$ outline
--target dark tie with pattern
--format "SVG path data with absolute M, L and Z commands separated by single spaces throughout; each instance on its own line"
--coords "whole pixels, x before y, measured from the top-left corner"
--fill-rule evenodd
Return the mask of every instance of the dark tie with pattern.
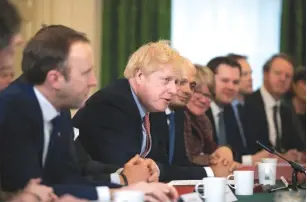
M 281 142 L 281 135 L 279 130 L 278 117 L 277 119 L 278 115 L 278 111 L 279 109 L 278 105 L 275 105 L 273 108 L 273 115 L 274 123 L 276 134 L 276 136 L 275 147 L 278 152 L 281 152 L 282 147 Z
M 169 159 L 167 160 L 169 160 L 169 164 L 171 164 L 173 159 L 174 154 L 175 138 L 175 121 L 174 112 L 171 112 L 168 116 L 167 114 L 169 121 L 169 157 L 168 155 Z
M 225 145 L 227 143 L 226 138 L 226 132 L 225 128 L 224 115 L 223 111 L 219 111 L 221 112 L 217 115 L 219 115 L 219 119 L 218 126 L 219 126 L 218 131 L 218 144 L 221 145 Z

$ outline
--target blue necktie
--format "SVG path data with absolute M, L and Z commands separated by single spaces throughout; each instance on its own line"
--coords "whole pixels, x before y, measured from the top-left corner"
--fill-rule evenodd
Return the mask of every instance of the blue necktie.
M 174 152 L 175 140 L 175 127 L 174 112 L 172 112 L 168 115 L 169 123 L 169 164 L 171 164 L 173 159 Z

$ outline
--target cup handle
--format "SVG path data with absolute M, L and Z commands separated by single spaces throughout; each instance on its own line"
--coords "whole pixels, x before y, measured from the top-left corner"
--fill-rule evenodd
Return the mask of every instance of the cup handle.
M 206 198 L 205 193 L 205 184 L 201 183 L 197 183 L 199 184 L 196 184 L 194 190 L 195 188 L 195 190 L 199 195 L 201 198 L 205 199 Z M 198 192 L 198 189 L 200 185 L 203 185 L 203 195 Z
M 236 186 L 229 183 L 229 178 L 234 177 L 234 175 L 229 175 L 227 178 L 227 184 L 234 189 L 236 189 Z

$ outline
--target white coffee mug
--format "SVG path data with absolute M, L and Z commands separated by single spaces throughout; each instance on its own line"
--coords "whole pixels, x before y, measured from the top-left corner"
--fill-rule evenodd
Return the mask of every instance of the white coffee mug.
M 258 173 L 259 183 L 264 185 L 268 184 L 271 185 L 275 185 L 276 183 L 276 168 L 277 164 L 273 163 L 258 163 Z
M 278 160 L 277 158 L 263 158 L 260 160 L 264 163 L 273 163 L 277 164 Z
M 113 194 L 113 201 L 116 202 L 144 202 L 144 193 L 139 191 L 130 191 L 126 190 L 128 191 L 118 191 Z
M 195 188 L 196 192 L 198 192 L 201 198 L 206 199 L 205 201 L 208 202 L 225 202 L 226 198 L 226 178 L 214 177 L 205 177 L 207 178 L 203 178 L 202 182 L 196 185 Z M 199 186 L 203 186 L 203 194 L 199 193 Z
M 234 174 L 227 177 L 227 182 L 229 186 L 235 189 L 235 194 L 238 195 L 253 195 L 254 181 L 254 171 L 234 171 Z M 231 184 L 229 178 L 232 178 L 230 177 L 234 177 L 234 184 Z

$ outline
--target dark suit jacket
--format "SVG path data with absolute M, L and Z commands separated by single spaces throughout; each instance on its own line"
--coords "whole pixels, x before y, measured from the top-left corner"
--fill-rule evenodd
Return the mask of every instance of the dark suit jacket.
M 92 180 L 97 181 L 110 182 L 110 173 L 113 173 L 121 167 L 108 164 L 104 164 L 100 162 L 92 160 L 89 154 L 84 150 L 83 146 L 77 138 L 73 143 L 72 149 L 76 149 L 72 151 L 76 158 L 80 168 L 82 176 L 84 176 L 89 179 Z M 16 79 L 13 83 L 22 83 L 26 84 L 27 82 L 26 78 L 22 75 Z M 71 118 L 70 114 L 70 110 L 65 110 L 65 114 L 66 112 Z
M 224 116 L 226 131 L 227 138 L 227 142 L 231 147 L 233 151 L 235 154 L 235 159 L 241 163 L 241 159 L 242 155 L 250 154 L 248 144 L 247 142 L 245 147 L 243 141 L 243 140 L 240 134 L 239 126 L 238 125 L 233 107 L 229 104 L 224 107 Z M 245 129 L 244 127 L 244 123 L 242 123 L 243 130 L 245 139 L 246 139 Z
M 142 122 L 140 114 L 132 95 L 130 85 L 127 79 L 119 79 L 97 92 L 88 100 L 86 104 L 74 117 L 74 126 L 80 130 L 80 140 L 87 152 L 91 155 L 94 160 L 117 165 L 122 166 L 135 155 L 141 153 L 142 131 Z M 182 174 L 190 172 L 185 168 L 179 168 L 176 173 L 176 169 L 162 163 L 159 166 L 161 174 L 161 179 L 165 181 L 175 179 L 190 179 L 190 178 Z M 155 157 L 159 151 L 159 139 L 152 134 L 152 148 L 149 156 Z M 206 175 L 204 169 L 202 175 L 197 177 L 198 180 Z M 156 162 L 158 159 L 153 158 Z
M 246 97 L 245 101 L 246 121 L 246 129 L 250 144 L 250 148 L 255 152 L 256 152 L 262 149 L 256 145 L 256 141 L 258 140 L 264 144 L 271 145 L 269 138 L 269 134 L 268 125 L 263 99 L 261 95 L 260 90 L 258 90 L 250 95 Z M 281 120 L 282 128 L 282 147 L 287 150 L 295 148 L 299 150 L 305 150 L 305 139 L 298 121 L 293 111 L 287 107 L 281 104 L 280 111 Z
M 232 109 L 228 108 L 232 106 L 228 106 L 228 105 L 224 107 L 224 119 L 226 135 L 226 140 L 227 146 L 229 146 L 232 150 L 234 157 L 235 161 L 241 161 L 241 155 L 245 154 L 246 152 L 244 148 L 242 140 L 240 136 L 239 129 L 235 118 L 233 109 L 231 108 Z M 211 107 L 205 112 L 208 117 L 212 125 L 213 130 L 213 138 L 217 144 L 218 140 L 217 131 L 213 114 Z
M 2 188 L 6 191 L 15 191 L 25 186 L 30 179 L 35 178 L 42 178 L 44 184 L 53 187 L 57 194 L 69 193 L 79 197 L 86 198 L 93 200 L 97 199 L 97 194 L 94 186 L 104 185 L 108 186 L 108 183 L 95 183 L 82 177 L 74 155 L 72 153 L 74 149 L 72 146 L 73 136 L 73 130 L 70 118 L 70 114 L 66 112 L 61 113 L 61 135 L 56 138 L 53 150 L 49 151 L 46 159 L 45 166 L 42 166 L 42 156 L 44 136 L 43 125 L 43 119 L 41 109 L 33 90 L 33 86 L 23 83 L 16 82 L 10 86 L 0 94 L 0 155 Z
M 98 161 L 96 161 L 92 160 L 90 156 L 84 149 L 78 138 L 74 143 L 76 150 L 76 152 L 80 168 L 81 168 L 81 174 L 87 178 L 91 180 L 98 181 L 102 181 L 109 182 L 110 180 L 110 174 L 115 172 L 121 167 L 117 166 L 108 164 L 104 164 Z

